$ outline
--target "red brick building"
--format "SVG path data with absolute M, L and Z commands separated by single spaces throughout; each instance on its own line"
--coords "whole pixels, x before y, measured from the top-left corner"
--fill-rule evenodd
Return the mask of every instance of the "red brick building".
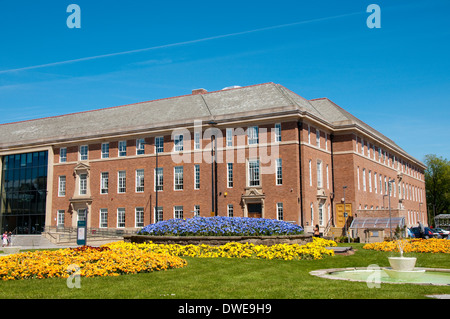
M 333 227 L 344 228 L 344 186 L 347 211 L 351 217 L 388 217 L 390 204 L 392 216 L 403 217 L 408 226 L 421 222 L 426 223 L 425 202 L 424 164 L 408 154 L 391 140 L 347 112 L 326 98 L 307 100 L 278 84 L 267 83 L 246 87 L 235 87 L 213 92 L 199 89 L 188 95 L 74 114 L 0 125 L 0 157 L 2 161 L 0 217 L 2 230 L 20 227 L 26 230 L 33 224 L 39 233 L 46 226 L 75 226 L 78 220 L 85 219 L 91 228 L 136 229 L 162 219 L 217 215 L 276 218 L 300 224 L 309 232 L 316 223 L 325 234 Z M 28 161 L 35 152 L 45 157 L 42 174 L 33 175 L 33 161 Z M 45 208 L 35 210 L 35 203 L 39 203 Z

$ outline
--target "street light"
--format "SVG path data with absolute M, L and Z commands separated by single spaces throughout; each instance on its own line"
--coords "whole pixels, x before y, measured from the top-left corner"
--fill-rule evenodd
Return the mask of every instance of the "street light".
M 215 187 L 216 179 L 215 173 L 217 166 L 215 157 L 217 153 L 217 146 L 216 133 L 215 133 L 211 135 L 211 213 L 213 213 L 215 217 L 216 215 L 217 217 L 217 206 L 215 193 L 217 191 Z M 214 126 L 218 124 L 214 120 L 210 120 L 207 124 L 211 126 L 212 127 L 216 127 Z
M 350 238 L 348 230 L 347 219 L 346 207 L 345 190 L 347 187 L 348 186 L 343 186 L 344 202 L 344 212 L 345 222 L 345 226 L 346 234 L 348 238 L 348 243 L 350 243 Z
M 392 227 L 391 218 L 392 218 L 391 214 L 390 195 L 391 195 L 392 183 L 396 181 L 392 179 L 391 179 L 388 181 L 389 185 L 388 197 L 389 213 L 389 218 L 390 236 L 391 241 L 392 239 Z

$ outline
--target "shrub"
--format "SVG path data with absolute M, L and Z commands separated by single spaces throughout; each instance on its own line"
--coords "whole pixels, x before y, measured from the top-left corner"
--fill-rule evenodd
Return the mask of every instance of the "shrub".
M 196 217 L 188 219 L 172 219 L 148 225 L 141 229 L 138 234 L 143 235 L 168 236 L 260 236 L 283 235 L 293 235 L 303 233 L 303 227 L 283 221 L 260 218 L 236 217 L 227 217 L 217 216 L 215 217 Z

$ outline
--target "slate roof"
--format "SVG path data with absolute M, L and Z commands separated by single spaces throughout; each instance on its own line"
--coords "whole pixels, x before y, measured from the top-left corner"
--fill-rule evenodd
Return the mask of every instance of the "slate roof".
M 128 133 L 137 133 L 159 128 L 170 128 L 193 123 L 194 119 L 206 122 L 212 120 L 218 122 L 232 120 L 242 120 L 252 118 L 263 117 L 267 115 L 296 113 L 306 114 L 335 128 L 356 125 L 390 145 L 405 155 L 411 157 L 391 140 L 355 117 L 326 98 L 308 100 L 294 93 L 281 85 L 269 82 L 255 85 L 228 89 L 200 94 L 192 94 L 126 105 L 90 111 L 0 125 L 0 150 L 16 147 L 46 143 L 57 143 L 82 139 Z

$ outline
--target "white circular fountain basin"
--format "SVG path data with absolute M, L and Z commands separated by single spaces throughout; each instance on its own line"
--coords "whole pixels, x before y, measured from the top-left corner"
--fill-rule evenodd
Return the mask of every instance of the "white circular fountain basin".
M 391 268 L 384 268 L 384 270 L 388 275 L 390 277 L 394 279 L 401 280 L 410 281 L 408 280 L 413 280 L 417 279 L 425 273 L 425 269 L 417 269 L 408 271 L 402 270 L 395 270 Z
M 389 263 L 393 270 L 402 271 L 413 271 L 417 260 L 415 257 L 388 257 Z

